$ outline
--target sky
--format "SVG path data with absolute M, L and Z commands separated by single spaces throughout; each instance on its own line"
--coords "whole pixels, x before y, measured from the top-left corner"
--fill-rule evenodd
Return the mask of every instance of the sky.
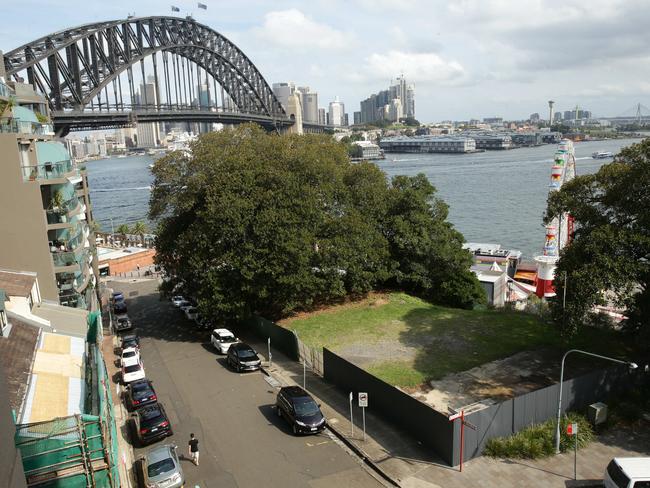
M 300 2 L 279 0 L 201 0 L 209 9 L 199 11 L 196 1 L 184 0 L 65 0 L 22 0 L 18 2 L 3 2 L 0 50 L 8 51 L 47 34 L 85 23 L 125 18 L 129 13 L 139 16 L 172 15 L 170 5 L 181 8 L 180 15 L 193 14 L 196 20 L 207 25 L 229 38 L 251 59 L 269 83 L 291 81 L 319 92 L 319 105 L 325 107 L 338 95 L 348 113 L 359 110 L 359 101 L 387 87 L 401 73 L 416 88 L 416 117 L 423 122 L 491 117 L 526 119 L 533 112 L 548 116 L 547 100 L 555 100 L 555 110 L 572 110 L 576 105 L 598 116 L 633 115 L 632 107 L 639 103 L 650 107 L 650 0 L 313 0 Z

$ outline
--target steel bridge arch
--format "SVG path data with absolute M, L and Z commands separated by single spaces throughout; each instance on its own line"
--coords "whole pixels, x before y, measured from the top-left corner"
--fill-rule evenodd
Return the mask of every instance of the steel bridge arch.
M 29 83 L 37 86 L 45 95 L 53 111 L 82 110 L 104 89 L 122 73 L 148 57 L 160 52 L 175 54 L 194 62 L 213 77 L 239 109 L 274 119 L 285 119 L 287 115 L 269 85 L 249 58 L 233 43 L 216 31 L 190 18 L 164 17 L 143 17 L 88 24 L 50 34 L 5 53 L 5 66 L 7 75 L 18 79 L 26 69 Z

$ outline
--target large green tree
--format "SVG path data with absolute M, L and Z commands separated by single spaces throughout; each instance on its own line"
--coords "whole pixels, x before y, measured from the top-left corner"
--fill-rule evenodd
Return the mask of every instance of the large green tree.
M 160 221 L 157 233 L 157 260 L 173 279 L 168 283 L 182 282 L 187 291 L 198 297 L 202 308 L 221 318 L 240 318 L 256 312 L 274 320 L 295 310 L 307 308 L 352 294 L 361 294 L 390 283 L 407 283 L 395 277 L 406 267 L 411 276 L 428 275 L 429 280 L 414 278 L 407 284 L 413 291 L 468 307 L 467 293 L 458 283 L 466 281 L 480 289 L 468 270 L 470 256 L 460 248 L 461 237 L 444 221 L 447 213 L 438 211 L 442 203 L 433 197 L 434 190 L 424 177 L 417 177 L 417 184 L 405 177 L 392 186 L 375 164 L 349 164 L 345 146 L 326 136 L 270 135 L 255 125 L 242 125 L 235 129 L 203 135 L 192 147 L 192 156 L 174 152 L 156 163 L 150 206 L 150 219 Z M 428 234 L 427 249 L 435 254 L 416 271 L 409 269 L 423 252 L 403 260 L 395 243 L 400 240 L 402 246 L 421 244 L 412 235 Z M 409 196 L 419 200 L 397 229 L 400 205 L 407 209 Z M 450 277 L 445 272 L 460 272 L 461 278 Z M 411 185 L 423 189 L 409 193 Z M 429 264 L 440 265 L 430 269 Z
M 556 273 L 555 286 L 558 298 L 552 304 L 553 315 L 568 333 L 574 333 L 584 324 L 598 318 L 593 312 L 594 306 L 611 302 L 626 309 L 626 325 L 634 330 L 650 323 L 650 293 L 648 288 L 650 270 L 650 139 L 623 149 L 610 164 L 603 165 L 596 174 L 578 176 L 549 198 L 546 219 L 568 212 L 576 219 L 576 228 L 573 242 L 563 250 Z M 565 277 L 566 281 L 566 307 L 563 303 Z

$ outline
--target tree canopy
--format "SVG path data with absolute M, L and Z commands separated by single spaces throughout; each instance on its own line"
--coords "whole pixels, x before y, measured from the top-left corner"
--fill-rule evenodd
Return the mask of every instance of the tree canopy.
M 156 259 L 175 283 L 183 283 L 186 292 L 198 297 L 201 309 L 220 319 L 235 319 L 258 313 L 274 320 L 296 311 L 387 286 L 401 287 L 438 301 L 468 308 L 483 299 L 483 291 L 469 268 L 472 257 L 460 247 L 464 239 L 447 221 L 447 206 L 435 196 L 435 189 L 424 176 L 394 178 L 392 185 L 377 166 L 370 163 L 350 164 L 345 145 L 323 135 L 271 135 L 254 125 L 241 125 L 234 129 L 206 134 L 191 146 L 191 156 L 177 152 L 158 160 L 153 171 L 155 177 L 150 202 L 150 218 L 158 221 Z
M 558 298 L 553 303 L 553 312 L 557 320 L 570 333 L 577 331 L 582 325 L 598 317 L 593 314 L 594 305 L 604 305 L 609 301 L 627 310 L 625 326 L 636 330 L 650 323 L 650 294 L 648 287 L 650 270 L 650 139 L 623 149 L 610 164 L 603 165 L 597 173 L 577 177 L 549 197 L 546 220 L 568 211 L 576 220 L 575 240 L 563 250 L 557 267 L 555 283 Z M 565 273 L 566 277 L 566 308 L 562 307 L 562 301 Z

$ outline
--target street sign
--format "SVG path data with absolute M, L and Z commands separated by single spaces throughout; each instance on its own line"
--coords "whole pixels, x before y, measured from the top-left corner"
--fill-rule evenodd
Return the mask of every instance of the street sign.
M 567 424 L 567 435 L 577 435 L 578 433 L 578 425 L 577 423 Z
M 363 392 L 359 392 L 358 395 L 358 401 L 359 407 L 365 408 L 368 407 L 368 393 Z

